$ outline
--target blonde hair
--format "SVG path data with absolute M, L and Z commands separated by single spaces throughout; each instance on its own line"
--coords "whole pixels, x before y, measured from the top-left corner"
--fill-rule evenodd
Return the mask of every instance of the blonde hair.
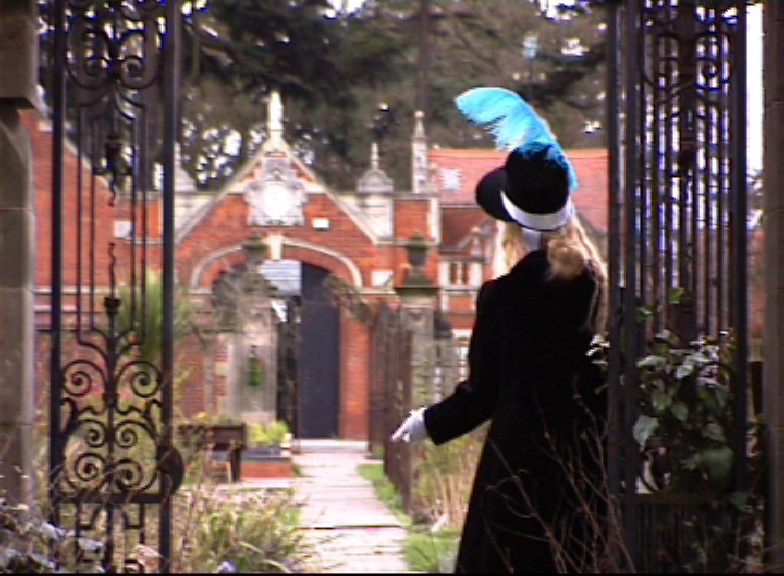
M 542 232 L 542 244 L 546 251 L 549 264 L 551 277 L 569 280 L 577 278 L 587 266 L 592 272 L 598 284 L 588 322 L 597 333 L 605 329 L 607 318 L 607 296 L 608 292 L 606 268 L 598 250 L 587 235 L 576 215 L 563 227 L 555 232 Z M 505 263 L 505 270 L 510 270 L 527 252 L 522 229 L 517 223 L 504 223 L 501 242 Z

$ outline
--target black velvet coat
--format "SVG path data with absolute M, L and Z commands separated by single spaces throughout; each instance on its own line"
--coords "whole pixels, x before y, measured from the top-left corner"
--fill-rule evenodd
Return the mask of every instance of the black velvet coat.
M 569 526 L 572 542 L 570 555 L 580 558 L 578 565 L 566 568 L 579 572 L 585 559 L 581 545 L 596 531 L 579 512 L 578 499 L 558 460 L 579 464 L 584 471 L 579 475 L 597 481 L 600 469 L 594 456 L 596 443 L 585 440 L 586 429 L 601 432 L 607 398 L 602 395 L 601 374 L 586 355 L 593 333 L 585 327 L 593 306 L 596 283 L 592 272 L 587 269 L 572 282 L 549 278 L 546 252 L 539 250 L 528 253 L 508 274 L 485 283 L 478 294 L 476 318 L 469 350 L 469 374 L 446 399 L 425 409 L 424 418 L 429 437 L 438 445 L 469 432 L 487 420 L 491 422 L 476 473 L 457 560 L 456 572 L 540 573 L 557 571 L 551 546 L 541 522 L 557 530 Z

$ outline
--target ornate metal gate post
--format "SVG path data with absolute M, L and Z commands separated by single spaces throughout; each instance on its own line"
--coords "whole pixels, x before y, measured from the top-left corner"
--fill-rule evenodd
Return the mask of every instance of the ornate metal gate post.
M 747 319 L 746 116 L 746 17 L 744 0 L 632 0 L 609 2 L 608 126 L 610 139 L 609 248 L 610 303 L 611 309 L 609 374 L 610 408 L 609 482 L 612 495 L 621 499 L 625 545 L 635 571 L 661 570 L 655 548 L 661 544 L 653 528 L 659 505 L 667 499 L 655 497 L 657 488 L 642 478 L 642 458 L 650 465 L 655 455 L 631 433 L 641 414 L 642 372 L 638 360 L 651 353 L 658 334 L 667 329 L 679 336 L 681 348 L 688 348 L 699 335 L 724 343 L 731 337 L 733 354 L 729 386 L 734 424 L 729 444 L 736 458 L 733 491 L 743 492 L 748 487 L 747 402 L 748 323 Z M 680 524 L 670 536 L 676 549 L 681 549 Z
M 84 537 L 102 542 L 100 563 L 106 571 L 145 570 L 138 548 L 156 548 L 160 571 L 170 571 L 172 497 L 182 479 L 182 461 L 172 443 L 175 268 L 174 221 L 174 146 L 177 135 L 178 40 L 181 3 L 177 0 L 54 0 L 51 27 L 55 35 L 51 92 L 53 129 L 50 408 L 50 490 L 53 522 L 74 535 L 74 568 L 90 559 L 78 542 Z M 116 219 L 130 223 L 127 236 L 118 236 L 114 226 Z M 157 207 L 162 210 L 162 226 L 158 236 Z M 157 180 L 155 160 L 160 160 L 162 178 Z

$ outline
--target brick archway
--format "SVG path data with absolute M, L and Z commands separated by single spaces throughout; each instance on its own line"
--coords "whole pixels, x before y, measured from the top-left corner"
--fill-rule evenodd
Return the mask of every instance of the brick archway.
M 361 270 L 354 261 L 343 253 L 296 238 L 283 236 L 283 259 L 295 260 L 326 269 L 339 278 L 356 288 L 362 288 L 363 284 Z M 237 243 L 214 250 L 194 265 L 191 272 L 189 285 L 191 290 L 209 288 L 217 275 L 224 270 L 242 263 L 244 259 L 242 244 Z
M 368 370 L 369 336 L 366 326 L 354 319 L 346 311 L 340 310 L 340 356 L 339 413 L 338 424 L 340 437 L 345 439 L 362 440 L 367 439 L 369 405 Z M 361 268 L 348 256 L 336 250 L 294 237 L 283 236 L 281 259 L 297 261 L 327 270 L 341 280 L 358 289 L 364 288 Z M 244 262 L 242 243 L 234 243 L 215 249 L 196 263 L 185 280 L 193 294 L 210 289 L 213 281 L 221 271 L 225 271 Z

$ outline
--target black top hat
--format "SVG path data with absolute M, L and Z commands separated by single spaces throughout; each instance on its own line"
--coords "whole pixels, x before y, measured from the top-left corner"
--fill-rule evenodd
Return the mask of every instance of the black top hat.
M 516 222 L 525 228 L 542 232 L 554 231 L 564 226 L 575 212 L 570 197 L 570 187 L 568 165 L 561 151 L 556 145 L 539 147 L 536 151 L 516 149 L 508 155 L 505 165 L 489 172 L 481 179 L 476 188 L 476 200 L 486 213 L 496 219 L 509 222 Z

